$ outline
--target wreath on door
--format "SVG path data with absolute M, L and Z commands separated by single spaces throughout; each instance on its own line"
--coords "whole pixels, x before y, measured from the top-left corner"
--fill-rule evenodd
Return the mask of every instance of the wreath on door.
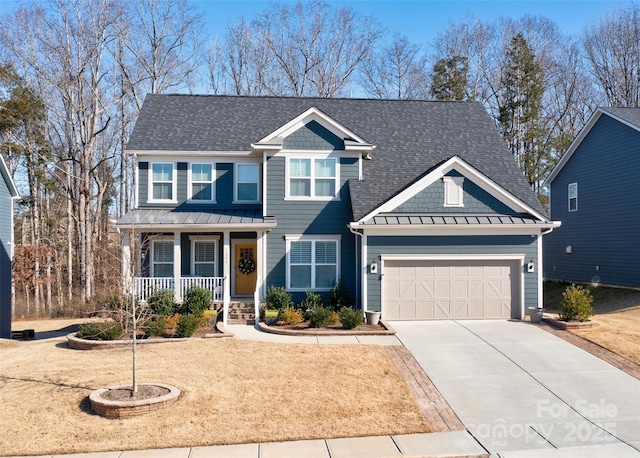
M 255 263 L 252 259 L 248 257 L 244 257 L 239 261 L 238 268 L 240 272 L 246 275 L 248 275 L 252 273 L 255 269 Z

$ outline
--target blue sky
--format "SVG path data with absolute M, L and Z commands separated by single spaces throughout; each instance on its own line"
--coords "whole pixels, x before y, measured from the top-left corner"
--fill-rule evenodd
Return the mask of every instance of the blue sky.
M 439 32 L 443 31 L 452 20 L 464 19 L 469 15 L 492 22 L 502 16 L 516 19 L 526 15 L 543 16 L 557 23 L 561 31 L 565 34 L 576 36 L 581 34 L 584 29 L 605 14 L 631 2 L 616 0 L 569 1 L 565 0 L 553 1 L 544 0 L 530 1 L 471 1 L 467 0 L 433 1 L 403 0 L 398 1 L 368 0 L 353 0 L 349 1 L 328 1 L 334 5 L 349 5 L 357 12 L 373 15 L 391 34 L 397 32 L 408 37 L 411 42 L 425 46 L 432 42 Z M 197 0 L 192 3 L 204 13 L 210 36 L 224 36 L 228 24 L 236 21 L 241 17 L 248 19 L 267 8 L 272 2 L 265 1 L 243 0 L 230 1 L 224 0 Z

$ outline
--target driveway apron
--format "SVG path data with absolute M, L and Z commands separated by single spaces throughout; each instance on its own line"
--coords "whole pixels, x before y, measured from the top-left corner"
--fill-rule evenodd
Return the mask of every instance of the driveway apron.
M 557 448 L 567 452 L 576 447 L 595 447 L 592 451 L 609 449 L 619 456 L 640 456 L 640 381 L 583 350 L 525 321 L 466 321 L 392 322 L 398 337 L 419 363 L 467 428 L 488 451 L 512 457 L 514 451 L 551 451 Z

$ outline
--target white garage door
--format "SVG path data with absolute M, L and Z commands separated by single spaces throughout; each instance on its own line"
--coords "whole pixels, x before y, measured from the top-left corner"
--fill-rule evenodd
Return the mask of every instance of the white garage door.
M 383 315 L 388 320 L 484 319 L 495 319 L 517 317 L 518 313 L 512 313 L 518 303 L 518 261 L 489 261 L 485 260 L 473 261 L 424 261 L 405 260 L 401 261 L 384 261 L 384 292 Z

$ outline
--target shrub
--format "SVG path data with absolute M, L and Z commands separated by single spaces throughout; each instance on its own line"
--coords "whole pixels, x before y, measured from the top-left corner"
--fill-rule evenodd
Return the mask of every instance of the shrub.
M 177 306 L 174 300 L 174 293 L 172 290 L 164 289 L 153 291 L 153 294 L 149 297 L 147 301 L 153 314 L 166 317 L 175 314 L 177 310 Z
M 344 281 L 341 277 L 336 285 L 334 282 L 329 295 L 328 305 L 330 309 L 337 312 L 344 306 L 348 307 L 352 305 L 352 299 Z
M 201 321 L 201 315 L 189 314 L 182 314 L 179 318 L 177 323 L 176 330 L 176 335 L 179 337 L 191 337 L 195 332 L 199 326 Z
M 343 328 L 348 329 L 354 329 L 363 322 L 363 318 L 362 311 L 354 309 L 350 307 L 342 307 L 339 311 L 340 322 L 342 323 Z
M 314 291 L 306 290 L 306 297 L 301 301 L 300 306 L 303 310 L 311 309 L 317 307 L 323 307 L 322 298 L 319 294 L 312 292 Z
M 302 312 L 291 307 L 287 307 L 280 312 L 280 318 L 285 324 L 290 325 L 295 325 L 299 324 L 303 321 L 303 317 Z
M 180 315 L 178 314 L 173 314 L 173 315 L 165 317 L 164 316 L 165 326 L 165 331 L 167 328 L 175 330 L 177 328 L 177 324 L 180 317 Z
M 331 310 L 321 306 L 314 306 L 306 311 L 306 316 L 310 323 L 310 327 L 314 328 L 327 327 L 329 323 L 329 319 L 331 315 Z
M 276 287 L 272 285 L 268 289 L 264 300 L 267 309 L 281 311 L 293 305 L 292 295 L 283 287 Z
M 145 336 L 152 337 L 159 337 L 164 336 L 166 328 L 165 319 L 164 317 L 154 317 L 144 323 L 142 327 L 144 332 Z
M 186 292 L 184 301 L 179 310 L 181 314 L 193 314 L 199 316 L 206 310 L 208 310 L 211 305 L 212 299 L 210 291 L 204 288 L 197 286 L 191 286 Z
M 568 321 L 577 320 L 583 322 L 588 320 L 594 313 L 592 306 L 593 298 L 590 291 L 584 289 L 583 286 L 573 284 L 566 288 L 562 295 L 563 297 L 561 304 L 561 320 Z
M 332 311 L 329 318 L 329 325 L 335 325 L 340 322 L 340 317 L 338 313 L 339 312 Z
M 77 337 L 90 340 L 118 340 L 124 335 L 124 331 L 122 327 L 119 323 L 111 321 L 107 321 L 103 322 L 93 322 L 81 324 L 76 335 Z

